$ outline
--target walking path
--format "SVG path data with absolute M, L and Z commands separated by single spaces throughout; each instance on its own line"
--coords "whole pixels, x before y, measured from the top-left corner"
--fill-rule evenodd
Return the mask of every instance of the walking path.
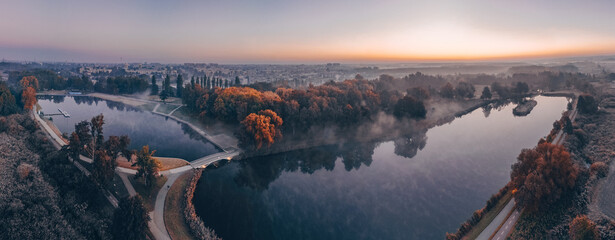
M 512 198 L 500 212 L 492 221 L 479 235 L 476 239 L 477 240 L 487 240 L 491 237 L 492 233 L 496 232 L 496 231 L 500 225 L 506 218 L 513 209 L 515 204 L 514 203 L 514 198 Z

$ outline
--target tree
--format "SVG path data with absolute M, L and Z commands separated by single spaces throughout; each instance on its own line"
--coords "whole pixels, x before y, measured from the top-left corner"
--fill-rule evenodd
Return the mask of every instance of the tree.
M 118 207 L 114 212 L 112 228 L 111 229 L 114 239 L 123 240 L 141 240 L 146 239 L 146 234 L 150 218 L 144 206 L 142 198 L 138 195 L 128 198 L 124 198 L 120 200 Z
M 90 123 L 86 121 L 81 121 L 75 125 L 75 132 L 77 135 L 83 147 L 86 143 L 89 147 L 90 146 L 92 142 L 92 137 L 90 127 Z M 89 156 L 93 156 L 93 152 L 88 152 Z M 85 148 L 80 148 L 81 151 Z
M 159 91 L 159 88 L 156 82 L 156 78 L 155 75 L 152 75 L 151 82 L 151 91 L 150 95 L 158 95 Z
M 136 178 L 141 178 L 142 177 L 145 182 L 145 186 L 152 186 L 152 184 L 155 180 L 157 174 L 158 174 L 160 167 L 160 162 L 156 159 L 152 157 L 155 151 L 150 152 L 148 144 L 147 146 L 143 146 L 141 150 L 137 152 L 137 161 L 132 165 L 138 167 Z
M 465 82 L 459 82 L 455 90 L 457 94 L 460 98 L 472 98 L 474 97 L 475 89 L 473 85 L 469 83 Z
M 482 94 L 481 93 L 480 99 L 487 100 L 492 98 L 492 95 L 490 90 L 489 87 L 485 86 L 483 89 Z
M 565 193 L 573 188 L 578 174 L 578 170 L 577 166 L 573 164 L 569 154 L 563 146 L 550 143 L 542 140 L 534 149 L 524 149 L 517 158 L 518 162 L 512 165 L 511 182 L 514 188 L 517 189 L 515 199 L 517 203 L 531 211 L 535 211 L 542 207 L 555 202 Z
M 91 119 L 91 134 L 93 142 L 92 146 L 91 147 L 95 149 L 100 149 L 104 142 L 103 129 L 104 122 L 104 118 L 103 114 L 99 114 Z
M 601 239 L 595 223 L 588 218 L 587 216 L 583 215 L 579 215 L 573 219 L 569 225 L 569 233 L 570 239 L 575 240 L 596 240 Z
M 93 166 L 92 175 L 101 185 L 105 185 L 112 179 L 114 175 L 114 171 L 117 165 L 115 160 L 109 156 L 109 152 L 103 149 L 99 149 L 95 151 L 93 162 Z
M 235 81 L 234 85 L 237 86 L 241 85 L 241 82 L 238 76 L 235 77 Z
M 407 95 L 409 95 L 413 97 L 417 100 L 422 101 L 427 100 L 430 98 L 430 94 L 429 91 L 424 88 L 420 87 L 414 87 L 412 88 L 407 90 Z
M 492 91 L 497 93 L 501 99 L 506 99 L 510 97 L 511 96 L 511 92 L 509 88 L 505 86 L 504 86 L 498 82 L 493 82 L 491 85 L 491 89 Z
M 520 95 L 524 94 L 528 92 L 529 92 L 529 87 L 527 83 L 523 82 L 517 82 L 515 85 L 513 90 L 515 94 Z
M 275 139 L 281 137 L 281 133 L 279 129 L 282 126 L 283 122 L 282 118 L 277 115 L 276 113 L 271 110 L 261 110 L 258 114 L 252 113 L 249 115 L 241 122 L 242 126 L 242 132 L 247 139 L 256 144 L 258 150 L 260 149 L 264 143 L 269 146 L 274 143 Z
M 454 98 L 455 94 L 455 91 L 452 85 L 452 84 L 447 82 L 440 90 L 440 93 L 442 97 L 451 99 Z
M 168 92 L 163 90 L 160 94 L 159 96 L 160 98 L 163 102 L 164 103 L 169 96 L 168 97 Z
M 20 82 L 22 89 L 22 96 L 21 98 L 24 105 L 24 109 L 32 110 L 33 107 L 37 100 L 36 97 L 36 90 L 38 87 L 38 81 L 36 77 L 32 76 L 27 76 L 22 78 Z
M 130 139 L 125 135 L 124 135 L 120 137 L 116 136 L 110 136 L 104 145 L 105 145 L 105 149 L 110 155 L 110 156 L 113 160 L 117 159 L 120 153 L 129 160 L 130 157 L 128 153 L 128 147 L 130 143 Z
M 190 83 L 191 87 L 194 87 L 195 85 L 195 76 L 192 76 L 191 79 Z M 197 79 L 198 81 L 198 78 Z
M 3 82 L 0 82 L 0 116 L 4 116 L 16 113 L 18 112 L 19 108 L 16 103 L 16 100 L 14 96 L 11 92 L 7 85 Z
M 577 106 L 579 110 L 579 112 L 587 114 L 592 114 L 596 112 L 597 110 L 598 104 L 594 97 L 590 95 L 586 94 L 583 94 L 578 97 L 578 101 Z
M 181 74 L 179 74 L 177 78 L 177 83 L 176 81 L 177 87 L 177 92 L 176 97 L 177 97 L 181 98 L 182 94 L 183 86 L 183 79 Z
M 403 98 L 399 99 L 395 105 L 394 110 L 394 115 L 399 118 L 404 117 L 421 118 L 425 118 L 426 114 L 426 110 L 422 101 L 419 101 L 414 98 L 410 96 L 404 96 Z
M 70 155 L 73 160 L 74 161 L 78 159 L 82 148 L 83 148 L 83 144 L 81 142 L 77 133 L 75 132 L 73 132 L 69 138 L 69 143 L 68 148 Z

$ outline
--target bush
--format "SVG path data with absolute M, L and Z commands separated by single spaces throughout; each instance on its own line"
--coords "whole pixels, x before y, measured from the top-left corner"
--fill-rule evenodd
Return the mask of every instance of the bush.
M 602 162 L 595 162 L 591 164 L 590 169 L 591 173 L 599 178 L 606 177 L 608 173 L 609 169 L 608 165 L 606 163 Z
M 30 176 L 30 174 L 34 169 L 34 168 L 31 164 L 23 163 L 17 167 L 17 171 L 18 175 L 21 180 L 24 180 Z
M 569 231 L 570 239 L 575 240 L 585 240 L 600 239 L 598 232 L 596 228 L 596 224 L 592 221 L 585 215 L 581 215 L 576 217 L 575 217 L 569 226 Z

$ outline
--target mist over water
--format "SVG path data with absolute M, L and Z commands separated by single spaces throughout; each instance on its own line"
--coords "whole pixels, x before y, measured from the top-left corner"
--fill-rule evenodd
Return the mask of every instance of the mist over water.
M 338 146 L 327 146 L 228 163 L 220 168 L 206 170 L 198 184 L 194 200 L 197 212 L 208 226 L 213 228 L 219 236 L 225 239 L 443 239 L 446 232 L 453 232 L 477 209 L 481 208 L 489 198 L 508 182 L 510 169 L 521 149 L 532 147 L 551 130 L 552 124 L 566 108 L 567 100 L 561 97 L 536 97 L 538 104 L 527 117 L 515 117 L 512 113 L 513 103 L 488 112 L 478 109 L 450 123 L 408 136 L 383 142 L 346 144 Z

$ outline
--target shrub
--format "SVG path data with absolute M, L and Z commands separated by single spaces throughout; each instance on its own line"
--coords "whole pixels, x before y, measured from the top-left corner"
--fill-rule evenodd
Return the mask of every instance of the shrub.
M 591 173 L 596 175 L 596 176 L 600 178 L 605 177 L 607 176 L 609 169 L 607 164 L 603 162 L 593 162 L 590 167 Z
M 586 240 L 599 239 L 599 234 L 596 228 L 596 224 L 592 221 L 585 215 L 579 215 L 573 219 L 569 226 L 569 235 L 572 240 Z
M 31 165 L 26 163 L 21 163 L 17 168 L 17 172 L 21 180 L 24 180 L 30 176 L 30 174 L 34 169 L 35 168 Z

